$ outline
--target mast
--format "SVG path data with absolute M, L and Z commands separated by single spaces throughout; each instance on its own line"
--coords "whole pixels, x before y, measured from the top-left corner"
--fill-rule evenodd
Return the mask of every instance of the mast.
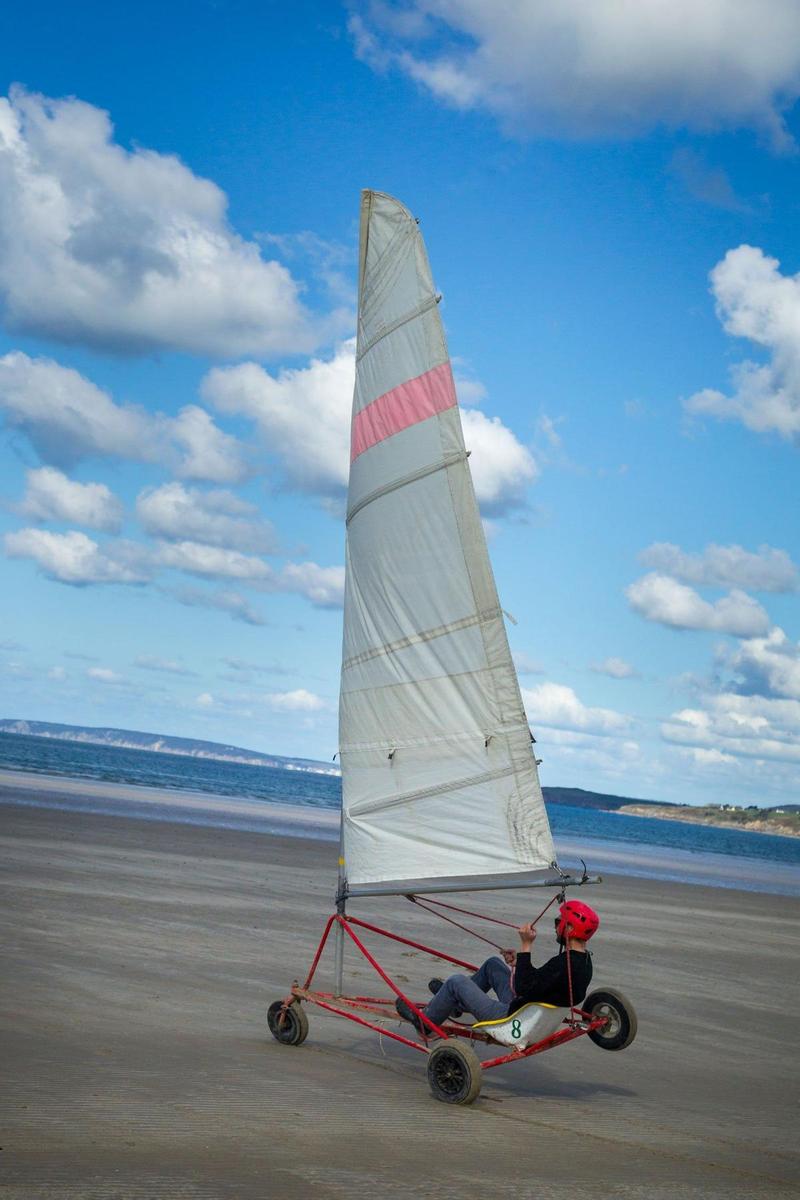
M 348 500 L 343 658 L 340 700 L 340 750 L 343 796 L 340 896 L 516 886 L 560 881 L 529 732 L 473 488 L 448 353 L 424 243 L 415 219 L 401 203 L 379 191 L 362 193 L 357 353 Z

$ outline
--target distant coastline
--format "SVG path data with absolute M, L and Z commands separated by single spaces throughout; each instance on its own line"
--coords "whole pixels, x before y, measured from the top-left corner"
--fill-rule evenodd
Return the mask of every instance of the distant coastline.
M 256 766 L 264 766 L 338 777 L 341 773 L 337 767 L 315 760 L 266 754 L 220 743 L 109 727 L 84 727 L 22 719 L 0 719 L 0 732 L 67 741 L 160 753 Z
M 711 806 L 667 805 L 646 806 L 636 803 L 632 803 L 615 810 L 630 816 L 640 816 L 689 822 L 695 824 L 711 825 L 722 828 L 735 828 L 754 833 L 765 833 L 777 836 L 800 837 L 800 812 L 796 811 L 798 806 L 768 809 Z
M 249 766 L 270 768 L 338 779 L 342 773 L 336 765 L 315 760 L 268 754 L 222 743 L 109 727 L 86 727 L 16 718 L 0 719 L 0 733 L 127 750 L 132 750 Z M 571 807 L 675 821 L 791 837 L 800 837 L 800 804 L 770 808 L 723 806 L 693 806 L 599 793 L 579 788 L 543 787 L 545 802 Z

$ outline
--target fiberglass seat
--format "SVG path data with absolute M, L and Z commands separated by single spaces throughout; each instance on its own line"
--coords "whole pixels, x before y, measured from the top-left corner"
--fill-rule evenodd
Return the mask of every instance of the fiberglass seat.
M 487 1033 L 495 1041 L 506 1046 L 523 1049 L 540 1041 L 554 1033 L 570 1014 L 570 1009 L 539 1002 L 532 1002 L 524 1005 L 508 1017 L 492 1020 L 478 1022 L 471 1027 L 475 1030 Z

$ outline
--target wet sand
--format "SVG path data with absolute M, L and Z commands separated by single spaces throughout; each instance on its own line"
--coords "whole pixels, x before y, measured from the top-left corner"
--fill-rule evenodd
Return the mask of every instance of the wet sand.
M 800 899 L 612 876 L 590 894 L 605 922 L 595 943 L 595 985 L 617 985 L 639 1010 L 639 1038 L 623 1053 L 604 1053 L 586 1040 L 486 1074 L 480 1100 L 469 1109 L 441 1105 L 427 1091 L 424 1056 L 318 1009 L 310 1009 L 311 1035 L 301 1048 L 280 1047 L 266 1032 L 264 1011 L 307 966 L 331 906 L 337 848 L 330 842 L 0 804 L 5 962 L 2 987 L 3 1087 L 2 1193 L 9 1200 L 184 1198 L 367 1200 L 499 1198 L 573 1200 L 576 1195 L 647 1199 L 793 1197 L 800 1164 L 796 1135 L 796 1027 L 788 1006 L 797 986 Z M 397 899 L 358 903 L 353 912 L 389 923 L 401 934 L 437 942 L 469 960 L 483 954 L 479 944 Z M 387 943 L 382 960 L 421 999 L 427 979 L 442 968 L 418 953 Z M 481 897 L 477 907 L 527 918 L 541 908 L 540 892 Z M 369 965 L 349 955 L 350 981 L 359 992 L 376 988 Z

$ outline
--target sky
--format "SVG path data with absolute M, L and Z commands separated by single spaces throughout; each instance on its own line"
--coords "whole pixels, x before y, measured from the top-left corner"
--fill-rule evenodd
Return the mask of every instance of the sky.
M 635 5 L 612 0 L 436 0 L 270 3 L 249 0 L 71 5 L 32 1 L 0 16 L 0 716 L 160 732 L 329 761 L 336 752 L 345 501 L 353 375 L 359 191 L 367 186 L 396 195 L 419 217 L 438 287 L 477 494 L 527 710 L 545 783 L 668 801 L 773 805 L 800 801 L 800 669 L 798 449 L 800 442 L 800 8 L 794 0 L 641 0 Z

